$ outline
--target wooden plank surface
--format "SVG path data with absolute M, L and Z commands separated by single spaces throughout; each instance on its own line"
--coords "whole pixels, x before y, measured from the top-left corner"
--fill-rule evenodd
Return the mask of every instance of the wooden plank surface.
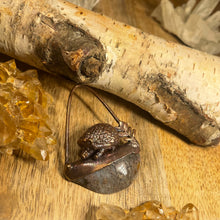
M 0 219 L 61 219 L 88 220 L 93 219 L 95 207 L 103 203 L 118 205 L 124 208 L 130 208 L 148 200 L 156 199 L 168 205 L 172 205 L 179 209 L 188 202 L 195 204 L 200 211 L 200 219 L 220 219 L 220 177 L 219 173 L 220 167 L 219 159 L 220 153 L 220 148 L 201 148 L 189 144 L 181 137 L 155 120 L 147 113 L 125 101 L 109 94 L 99 91 L 102 96 L 122 120 L 126 121 L 137 130 L 137 138 L 141 145 L 141 165 L 139 174 L 133 184 L 127 189 L 121 192 L 110 195 L 101 195 L 87 190 L 75 184 L 68 182 L 62 177 L 64 161 L 64 140 L 65 112 L 68 95 L 72 84 L 66 80 L 49 75 L 43 72 L 39 72 L 39 78 L 44 88 L 55 100 L 54 105 L 50 110 L 50 116 L 56 130 L 57 145 L 48 162 L 37 161 L 21 153 L 13 156 L 0 155 Z M 162 30 L 157 23 L 148 17 L 153 6 L 152 1 L 140 0 L 102 0 L 95 10 L 118 20 L 140 28 L 144 31 L 175 41 L 176 39 Z M 107 122 L 115 124 L 110 115 L 92 95 L 81 88 L 73 99 L 71 134 L 71 140 L 74 146 L 73 157 L 76 158 L 78 148 L 76 142 L 85 129 L 98 122 Z M 18 62 L 20 68 L 30 68 Z M 6 58 L 1 55 L 2 60 Z

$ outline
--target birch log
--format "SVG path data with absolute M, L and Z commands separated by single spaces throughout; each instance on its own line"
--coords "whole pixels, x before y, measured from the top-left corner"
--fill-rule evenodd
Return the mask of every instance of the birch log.
M 150 113 L 154 117 L 177 131 L 194 143 L 202 146 L 217 144 L 220 139 L 220 58 L 173 43 L 145 33 L 140 30 L 61 0 L 1 0 L 0 5 L 0 52 L 4 53 L 45 71 L 62 75 L 77 82 L 82 82 L 117 95 L 139 106 Z

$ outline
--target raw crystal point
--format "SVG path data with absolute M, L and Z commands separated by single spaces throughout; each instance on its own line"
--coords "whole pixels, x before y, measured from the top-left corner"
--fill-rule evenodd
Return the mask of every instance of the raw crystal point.
M 219 29 L 220 15 L 219 11 L 212 13 L 213 11 L 219 3 L 219 0 L 200 0 L 202 1 L 190 0 L 186 1 L 186 3 L 181 6 L 174 8 L 170 0 L 161 0 L 160 3 L 153 12 L 152 15 L 155 18 L 160 22 L 165 29 L 179 37 L 185 44 L 197 49 L 213 54 L 220 54 L 220 44 Z
M 190 204 L 185 205 L 178 214 L 177 216 L 177 220 L 199 220 L 199 215 L 198 210 L 193 204 L 189 203 Z
M 15 121 L 10 115 L 4 107 L 5 106 L 0 105 L 0 139 L 0 146 L 7 145 L 15 141 L 16 137 L 16 125 Z
M 0 63 L 0 152 L 5 153 L 12 154 L 14 149 L 21 149 L 36 159 L 41 160 L 47 160 L 52 147 L 56 142 L 53 136 L 53 132 L 50 126 L 47 113 L 49 105 L 52 103 L 52 98 L 44 91 L 38 78 L 37 71 L 35 70 L 30 70 L 22 72 L 17 69 L 14 59 L 9 61 L 4 63 Z
M 150 201 L 146 202 L 141 205 L 134 208 L 129 211 L 128 210 L 124 210 L 118 206 L 102 204 L 97 210 L 96 213 L 96 220 L 111 220 L 115 219 L 120 220 L 174 220 L 199 220 L 198 210 L 194 205 L 190 203 L 186 205 L 182 208 L 180 212 L 179 212 L 173 207 L 167 207 L 162 204 L 158 201 Z
M 156 201 L 151 201 L 147 202 L 137 207 L 132 209 L 130 212 L 131 214 L 140 212 L 144 214 L 147 219 L 161 219 L 165 218 L 164 212 L 162 208 L 162 204 L 160 202 Z

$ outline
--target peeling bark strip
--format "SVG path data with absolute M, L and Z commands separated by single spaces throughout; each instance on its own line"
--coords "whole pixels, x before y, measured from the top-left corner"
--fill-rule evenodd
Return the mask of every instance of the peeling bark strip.
M 94 38 L 87 32 L 82 29 L 76 24 L 71 23 L 70 21 L 56 11 L 49 8 L 43 8 L 42 13 L 39 9 L 40 3 L 35 5 L 30 1 L 26 1 L 7 1 L 0 3 L 3 20 L 1 24 L 1 33 L 5 32 L 0 41 L 4 44 L 1 50 L 4 53 L 44 70 L 54 73 L 58 73 L 76 81 L 92 81 L 101 74 L 105 61 L 105 52 L 99 41 Z M 3 23 L 7 21 L 7 25 Z
M 167 125 L 175 129 L 176 127 L 180 128 L 179 130 L 184 136 L 189 137 L 195 142 L 199 145 L 204 145 L 217 144 L 220 140 L 218 129 L 218 125 L 215 120 L 212 119 L 207 116 L 200 107 L 190 101 L 180 89 L 173 89 L 176 87 L 171 83 L 166 81 L 165 77 L 161 74 L 150 77 L 148 82 L 150 90 L 152 90 L 158 99 L 156 104 L 163 105 L 162 108 L 166 111 L 168 115 L 173 115 L 174 119 L 167 122 Z
M 93 38 L 87 33 L 75 25 L 71 24 L 68 20 L 60 21 L 54 21 L 54 19 L 43 15 L 40 12 L 37 16 L 41 25 L 34 26 L 36 25 L 36 21 L 30 24 L 30 31 L 27 36 L 29 37 L 29 42 L 36 42 L 35 54 L 39 57 L 46 68 L 48 70 L 51 72 L 57 72 L 77 81 L 81 80 L 90 79 L 92 80 L 98 76 L 102 70 L 105 58 L 105 54 L 103 49 L 101 45 L 97 40 Z M 79 79 L 74 76 L 76 72 Z M 32 33 L 40 33 L 35 35 Z M 56 65 L 59 63 L 61 65 Z
M 145 33 L 128 25 L 123 24 L 101 15 L 97 14 L 61 0 L 1 0 L 0 5 L 0 51 L 41 69 L 63 75 L 78 82 L 86 82 L 93 86 L 117 95 L 139 106 L 150 113 L 154 117 L 185 136 L 194 143 L 200 145 L 208 145 L 217 144 L 220 138 L 220 58 L 176 44 Z

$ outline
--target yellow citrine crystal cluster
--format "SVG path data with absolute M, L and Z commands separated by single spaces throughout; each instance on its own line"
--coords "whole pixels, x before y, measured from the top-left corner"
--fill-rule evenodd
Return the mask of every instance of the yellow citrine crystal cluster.
M 4 63 L 0 63 L 0 152 L 5 153 L 12 154 L 14 149 L 21 149 L 36 159 L 41 160 L 48 160 L 49 154 L 53 146 L 56 142 L 53 136 L 52 130 L 50 127 L 47 113 L 49 104 L 52 104 L 52 98 L 43 90 L 37 74 L 37 70 L 30 70 L 23 72 L 17 68 L 14 60 L 11 60 Z
M 158 201 L 148 201 L 141 205 L 130 210 L 131 211 L 125 210 L 117 206 L 104 204 L 99 207 L 96 212 L 96 220 L 151 220 L 199 220 L 199 215 L 198 210 L 194 205 L 190 203 L 186 205 L 179 211 L 178 211 L 173 207 L 167 207 L 162 204 Z

